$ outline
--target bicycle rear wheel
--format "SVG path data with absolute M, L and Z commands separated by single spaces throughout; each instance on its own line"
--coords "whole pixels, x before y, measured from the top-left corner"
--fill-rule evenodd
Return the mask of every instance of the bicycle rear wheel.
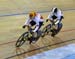
M 22 46 L 25 42 L 27 39 L 28 41 L 28 32 L 26 32 L 22 34 L 18 39 L 16 43 L 16 47 L 18 47 Z

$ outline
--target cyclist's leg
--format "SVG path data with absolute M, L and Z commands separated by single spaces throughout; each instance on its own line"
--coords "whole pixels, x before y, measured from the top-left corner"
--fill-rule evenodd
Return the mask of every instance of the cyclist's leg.
M 37 31 L 33 33 L 31 33 L 32 35 L 29 39 L 30 42 L 28 43 L 31 44 L 33 42 L 35 42 L 37 37 Z
M 39 22 L 39 29 L 42 27 L 43 23 L 44 22 Z
M 51 36 L 54 37 L 56 34 L 57 30 L 56 26 L 57 27 L 56 25 L 52 25 L 52 27 L 51 32 L 52 32 Z
M 36 40 L 38 39 L 41 33 L 40 28 L 42 27 L 43 23 L 44 22 L 39 22 L 39 26 L 38 30 L 34 33 L 33 34 L 33 39 Z
M 40 33 L 39 30 L 43 24 L 43 22 L 39 22 L 39 26 L 38 30 L 34 33 L 32 33 L 32 37 L 30 39 L 30 43 L 31 45 L 32 41 L 36 41 L 38 38 Z
M 53 37 L 57 34 L 58 34 L 60 30 L 61 30 L 63 25 L 61 24 L 63 23 L 58 23 L 57 25 L 57 29 L 53 29 L 52 32 L 51 36 Z
M 59 23 L 58 23 L 56 27 L 58 28 L 53 30 L 53 31 L 56 32 L 51 35 L 54 36 L 59 33 L 59 32 L 61 29 L 63 25 L 61 22 L 62 20 L 62 18 L 61 18 Z
M 52 30 L 52 32 L 51 36 L 53 37 L 57 34 L 58 34 L 62 27 L 62 23 L 59 23 L 56 25 L 57 29 L 56 28 Z
M 62 28 L 63 24 L 62 23 L 58 23 L 58 27 L 57 32 L 58 34 L 59 32 Z
M 30 44 L 34 42 L 34 44 L 37 40 L 37 32 L 36 32 L 34 33 L 33 33 L 31 37 L 29 39 L 30 42 L 28 43 Z
M 42 28 L 43 22 L 39 22 L 39 27 L 37 31 L 35 32 L 37 32 L 37 36 L 39 36 L 41 34 L 40 30 L 41 26 Z
M 61 15 L 59 23 L 57 25 L 57 33 L 60 31 L 63 25 L 61 22 L 64 17 L 62 16 Z
M 56 34 L 57 31 L 58 30 L 54 29 L 50 31 L 52 32 L 51 36 L 54 37 Z

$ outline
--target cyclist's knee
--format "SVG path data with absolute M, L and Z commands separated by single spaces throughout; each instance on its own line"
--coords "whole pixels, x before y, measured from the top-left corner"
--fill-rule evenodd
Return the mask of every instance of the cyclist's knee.
M 61 30 L 63 25 L 61 24 L 63 23 L 59 23 L 58 26 L 57 33 Z
M 63 25 L 61 24 L 63 23 L 59 23 L 58 25 L 58 29 L 61 29 Z

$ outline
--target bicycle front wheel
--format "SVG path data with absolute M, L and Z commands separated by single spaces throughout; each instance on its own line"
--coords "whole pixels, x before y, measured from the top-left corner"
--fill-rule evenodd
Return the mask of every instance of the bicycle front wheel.
M 27 39 L 28 41 L 28 32 L 26 32 L 22 34 L 18 39 L 16 43 L 16 47 L 18 47 L 22 46 L 25 42 Z
M 51 28 L 51 24 L 49 24 L 43 28 L 42 33 L 42 37 L 43 37 L 50 32 Z

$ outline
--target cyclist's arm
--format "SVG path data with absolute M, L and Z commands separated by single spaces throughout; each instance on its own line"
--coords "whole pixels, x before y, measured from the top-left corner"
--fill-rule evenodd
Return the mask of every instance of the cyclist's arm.
M 48 21 L 48 20 L 52 22 L 51 20 L 53 20 L 52 17 L 53 13 L 51 12 L 48 16 L 46 20 L 47 23 Z
M 24 27 L 29 26 L 29 24 L 30 20 L 28 20 L 30 19 L 26 20 L 25 24 L 24 22 L 23 28 L 26 28 Z

